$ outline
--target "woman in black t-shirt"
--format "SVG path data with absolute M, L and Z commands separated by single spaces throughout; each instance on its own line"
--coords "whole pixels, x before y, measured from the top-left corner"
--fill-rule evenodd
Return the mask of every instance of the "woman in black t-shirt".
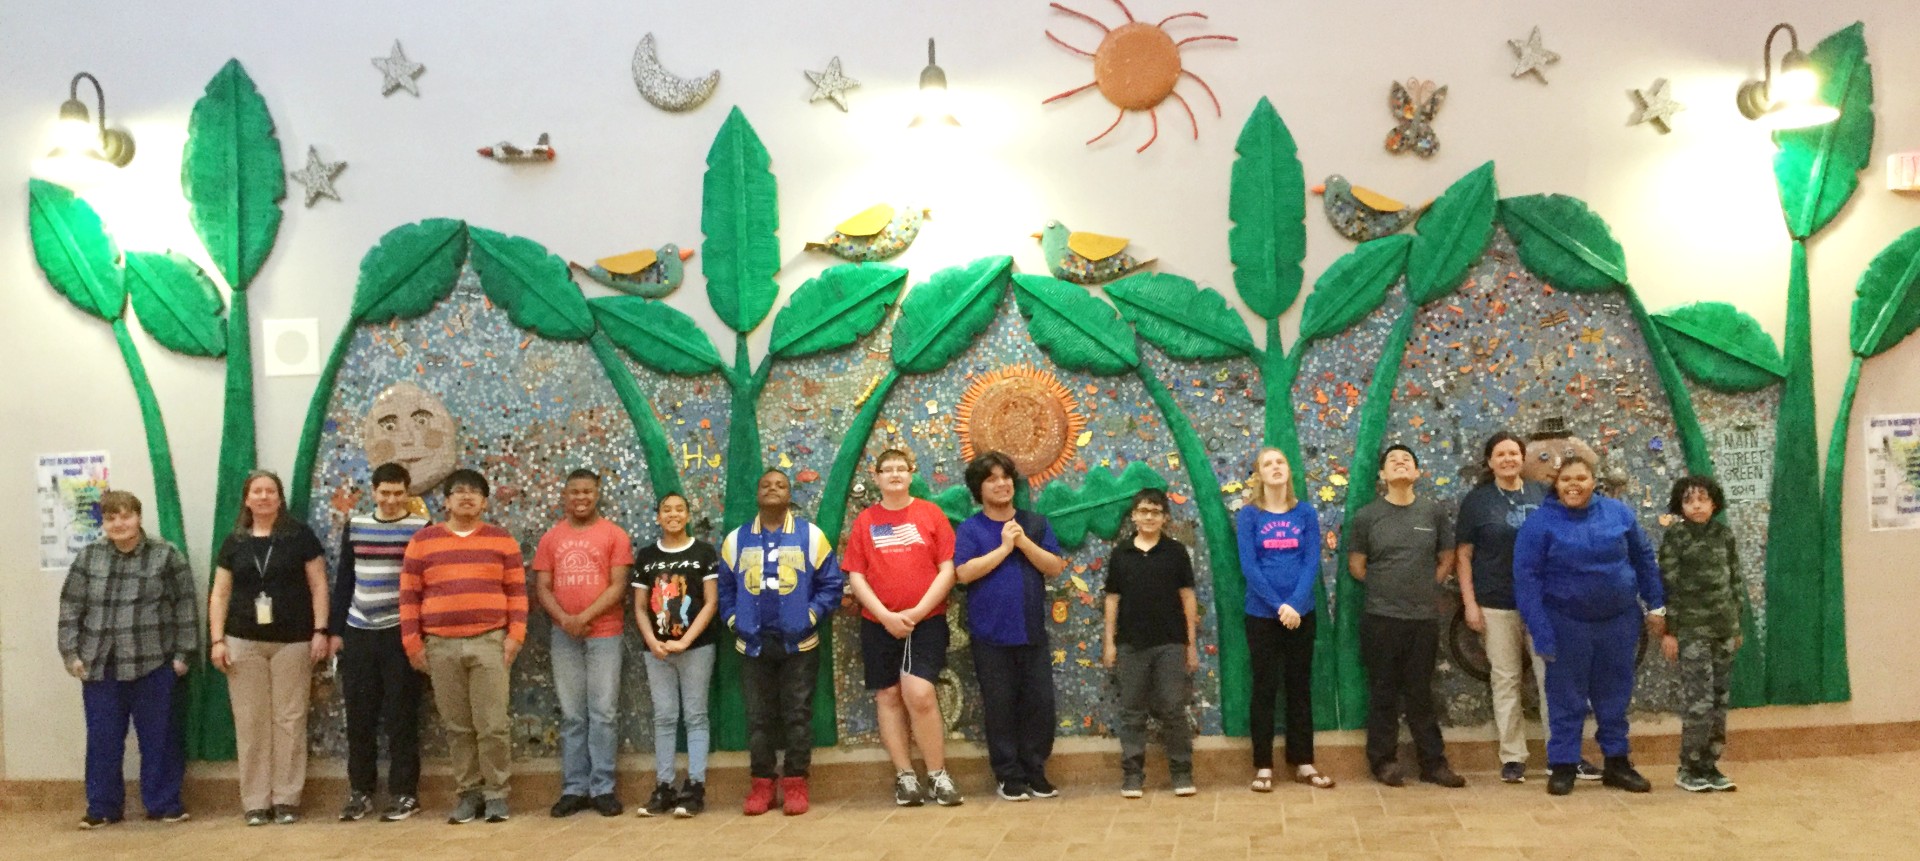
M 672 813 L 685 819 L 704 810 L 704 786 L 710 739 L 707 700 L 716 655 L 713 619 L 717 611 L 718 556 L 712 545 L 689 536 L 686 530 L 690 517 L 688 500 L 678 493 L 668 493 L 657 502 L 657 523 L 662 527 L 659 542 L 635 550 L 632 570 L 635 616 L 649 653 L 644 657 L 653 707 L 657 788 L 638 812 L 649 817 Z M 688 779 L 683 788 L 674 789 L 676 732 L 684 720 L 688 753 Z
M 310 677 L 312 665 L 329 657 L 328 586 L 323 548 L 310 528 L 290 517 L 279 477 L 262 469 L 247 476 L 238 523 L 219 550 L 210 598 L 210 660 L 228 677 L 239 763 L 239 783 L 247 825 L 296 822 L 305 778 Z

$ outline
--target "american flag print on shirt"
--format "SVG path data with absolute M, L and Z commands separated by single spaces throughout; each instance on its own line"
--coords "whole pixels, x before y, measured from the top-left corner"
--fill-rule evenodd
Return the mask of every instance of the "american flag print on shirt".
M 870 527 L 870 537 L 875 548 L 906 547 L 926 543 L 917 527 L 910 522 L 900 524 L 875 524 Z

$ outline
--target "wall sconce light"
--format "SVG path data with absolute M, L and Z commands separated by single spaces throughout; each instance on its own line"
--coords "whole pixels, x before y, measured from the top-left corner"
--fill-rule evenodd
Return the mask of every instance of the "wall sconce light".
M 1818 95 L 1820 82 L 1808 55 L 1799 49 L 1796 30 L 1788 24 L 1780 22 L 1769 32 L 1763 53 L 1763 80 L 1748 80 L 1739 88 L 1736 99 L 1740 112 L 1749 119 L 1758 120 L 1769 129 L 1791 129 L 1831 123 L 1840 116 L 1839 109 L 1821 102 Z M 1772 40 L 1783 30 L 1790 36 L 1790 47 L 1780 60 L 1778 76 L 1774 75 L 1771 57 Z
M 70 98 L 60 107 L 60 119 L 55 132 L 55 148 L 47 154 L 49 161 L 73 164 L 88 162 L 123 167 L 133 159 L 135 148 L 133 138 L 123 130 L 107 128 L 103 91 L 95 77 L 85 71 L 74 76 L 70 86 Z M 83 79 L 91 84 L 96 92 L 99 119 L 97 124 L 91 119 L 87 108 L 78 96 L 78 87 Z
M 928 64 L 921 73 L 919 81 L 919 103 L 915 116 L 908 128 L 939 127 L 949 127 L 958 128 L 960 124 L 950 111 L 945 73 L 935 62 L 935 42 L 931 37 L 928 41 Z

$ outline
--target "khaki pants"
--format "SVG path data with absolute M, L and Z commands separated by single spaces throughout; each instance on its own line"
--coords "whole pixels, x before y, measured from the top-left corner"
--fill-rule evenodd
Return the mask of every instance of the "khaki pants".
M 230 636 L 226 640 L 232 666 L 228 678 L 231 707 L 235 724 L 241 798 L 245 811 L 262 810 L 277 805 L 300 805 L 307 765 L 307 730 L 312 662 L 309 642 L 278 643 L 248 640 Z
M 508 671 L 504 659 L 504 630 L 497 630 L 467 638 L 425 637 L 425 653 L 436 704 L 447 735 L 457 793 L 480 792 L 487 800 L 507 798 L 511 747 L 508 711 Z
M 1483 608 L 1485 648 L 1490 666 L 1490 681 L 1494 720 L 1499 738 L 1499 754 L 1502 763 L 1515 762 L 1526 764 L 1529 759 L 1526 730 L 1523 714 L 1521 687 L 1524 671 L 1522 662 L 1531 658 L 1536 681 L 1540 688 L 1540 706 L 1543 723 L 1546 715 L 1545 662 L 1533 653 L 1530 638 L 1518 611 Z

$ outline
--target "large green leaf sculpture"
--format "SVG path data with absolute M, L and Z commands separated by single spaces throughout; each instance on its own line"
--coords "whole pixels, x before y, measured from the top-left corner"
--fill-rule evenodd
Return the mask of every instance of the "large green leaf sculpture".
M 1318 279 L 1303 308 L 1299 339 L 1300 344 L 1335 335 L 1358 323 L 1382 304 L 1392 286 L 1402 276 L 1413 236 L 1398 234 L 1361 243 L 1352 251 L 1335 261 Z
M 1886 351 L 1920 328 L 1920 227 L 1906 232 L 1875 257 L 1860 279 L 1851 312 L 1851 350 L 1857 357 L 1869 358 Z
M 1491 240 L 1497 203 L 1493 162 L 1486 162 L 1459 180 L 1437 199 L 1418 223 L 1406 266 L 1409 298 L 1414 305 L 1423 305 L 1452 292 L 1461 282 Z
M 1778 407 L 1767 544 L 1766 661 L 1768 701 L 1785 705 L 1850 699 L 1844 625 L 1827 623 L 1843 614 L 1840 570 L 1827 568 L 1821 548 L 1838 539 L 1829 534 L 1842 526 L 1827 519 L 1824 508 L 1805 510 L 1805 499 L 1824 497 L 1819 466 L 1812 351 L 1811 299 L 1806 240 L 1828 225 L 1850 198 L 1871 153 L 1873 89 L 1862 24 L 1856 23 L 1822 41 L 1809 56 L 1821 81 L 1819 95 L 1840 110 L 1838 121 L 1822 126 L 1776 133 L 1775 177 L 1792 246 L 1783 351 L 1787 375 Z
M 305 521 L 310 509 L 312 472 L 321 434 L 340 370 L 359 326 L 414 318 L 425 314 L 454 289 L 467 258 L 468 230 L 464 221 L 436 217 L 389 230 L 362 258 L 349 314 L 334 343 L 310 400 L 297 452 L 288 504 L 296 517 Z
M 1784 376 L 1783 363 L 1774 342 L 1755 319 L 1730 304 L 1718 302 L 1696 302 L 1656 314 L 1652 317 L 1668 337 L 1668 345 L 1680 368 L 1691 378 L 1712 389 L 1734 392 L 1750 392 L 1778 384 Z
M 1258 351 L 1240 317 L 1217 291 L 1201 288 L 1190 279 L 1173 274 L 1142 272 L 1106 285 L 1105 292 L 1140 337 L 1173 357 L 1192 360 L 1212 360 L 1255 355 Z
M 1050 276 L 1023 273 L 1013 275 L 1016 300 L 1021 313 L 1029 318 L 1028 332 L 1031 338 L 1061 367 L 1107 377 L 1136 368 L 1140 360 L 1132 332 L 1114 309 L 1080 287 Z
M 551 340 L 582 341 L 593 333 L 596 321 L 577 285 L 572 280 L 567 262 L 533 240 L 507 235 L 474 226 L 468 230 L 471 243 L 470 258 L 488 298 L 506 310 L 514 324 Z
M 172 350 L 188 355 L 217 358 L 225 354 L 224 302 L 213 283 L 196 263 L 178 253 L 131 252 L 126 255 L 127 282 L 133 306 L 142 328 L 158 342 Z
M 755 329 L 774 305 L 779 289 L 774 277 L 781 266 L 777 237 L 778 223 L 777 184 L 770 169 L 770 155 L 738 106 L 726 118 L 709 151 L 703 189 L 701 265 L 707 281 L 707 297 L 717 317 L 736 332 L 745 333 Z
M 1305 218 L 1306 210 L 1304 174 L 1292 135 L 1270 102 L 1263 96 L 1244 125 L 1236 144 L 1237 157 L 1232 168 L 1229 213 L 1233 225 L 1228 234 L 1229 256 L 1235 268 L 1234 279 L 1239 296 L 1255 314 L 1268 319 L 1278 318 L 1295 302 L 1304 280 L 1302 264 L 1306 253 Z
M 1143 461 L 1134 461 L 1117 474 L 1107 467 L 1089 469 L 1079 489 L 1057 480 L 1048 483 L 1035 502 L 1035 511 L 1048 518 L 1056 537 L 1065 548 L 1076 549 L 1084 545 L 1091 534 L 1110 539 L 1116 536 L 1130 509 L 1134 494 L 1145 488 L 1166 489 L 1167 480 Z
M 244 291 L 252 282 L 273 247 L 282 215 L 279 202 L 285 198 L 286 180 L 280 147 L 266 103 L 237 59 L 232 59 L 212 78 L 192 110 L 183 157 L 182 184 L 192 225 L 230 288 Z
M 724 372 L 726 367 L 716 348 L 691 317 L 665 304 L 636 296 L 616 296 L 592 300 L 589 304 L 597 321 L 609 338 L 642 365 L 662 373 L 685 376 Z
M 936 371 L 964 351 L 993 320 L 996 308 L 1009 283 L 1012 258 L 996 255 L 936 272 L 927 283 L 909 292 L 892 333 L 892 360 L 901 372 L 917 374 Z
M 35 259 L 51 285 L 78 309 L 110 323 L 123 316 L 128 296 L 119 262 L 120 253 L 92 207 L 62 186 L 39 179 L 29 180 L 29 217 L 30 239 Z
M 783 359 L 793 359 L 850 346 L 873 331 L 884 319 L 906 282 L 907 270 L 879 263 L 859 263 L 832 266 L 795 289 L 787 304 L 775 317 L 769 348 L 770 353 Z
M 1850 693 L 1850 676 L 1845 660 L 1846 628 L 1842 518 L 1844 469 L 1857 383 L 1865 361 L 1892 348 L 1920 328 L 1920 227 L 1906 232 L 1875 257 L 1859 281 L 1851 315 L 1851 347 L 1854 354 L 1830 436 L 1823 486 L 1823 508 L 1828 528 L 1823 536 L 1822 555 L 1826 578 L 1823 584 L 1824 632 L 1828 639 L 1822 657 L 1823 694 L 1830 699 L 1845 699 Z
M 362 323 L 382 323 L 396 319 L 410 319 L 424 314 L 452 291 L 467 256 L 467 224 L 462 220 L 435 218 L 397 227 L 385 234 L 362 259 L 351 309 L 352 321 Z
M 1851 197 L 1858 184 L 1858 173 L 1868 165 L 1874 129 L 1872 70 L 1867 57 L 1863 23 L 1858 22 L 1826 38 L 1809 54 L 1812 65 L 1820 77 L 1819 97 L 1826 103 L 1840 109 L 1840 119 L 1830 124 L 1775 132 L 1774 139 L 1778 149 L 1773 166 L 1789 233 L 1798 240 L 1810 237 L 1830 223 Z
M 1530 195 L 1508 198 L 1499 202 L 1499 213 L 1506 230 L 1516 243 L 1523 266 L 1557 288 L 1578 291 L 1596 291 L 1616 288 L 1628 284 L 1624 252 L 1603 220 L 1581 200 L 1561 195 Z

